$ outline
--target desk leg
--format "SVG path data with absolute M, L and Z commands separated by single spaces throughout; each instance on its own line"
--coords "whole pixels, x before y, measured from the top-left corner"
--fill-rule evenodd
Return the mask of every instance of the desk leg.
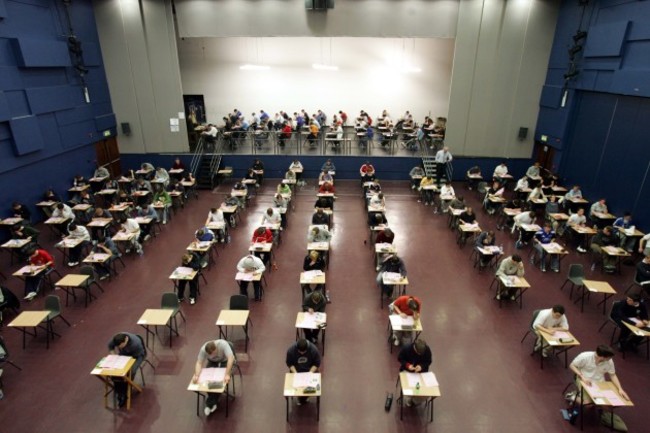
M 251 319 L 247 319 L 247 323 L 243 326 L 244 334 L 245 332 L 245 353 L 247 353 L 249 340 L 248 329 L 248 321 Z
M 432 397 L 430 401 L 431 405 L 430 410 L 430 421 L 428 422 L 433 422 L 434 412 L 434 404 L 435 398 Z
M 317 422 L 319 421 L 320 413 L 320 401 L 321 397 L 319 395 L 317 398 Z
M 579 412 L 580 420 L 580 427 L 581 431 L 583 430 L 584 418 L 584 390 L 582 386 L 580 386 L 580 414 Z
M 226 386 L 225 390 L 226 410 L 226 418 L 228 418 L 229 414 L 229 394 L 228 390 L 230 386 L 229 382 Z
M 399 396 L 400 406 L 400 420 L 403 420 L 403 413 L 404 397 L 402 388 L 400 382 L 400 392 Z
M 323 358 L 325 354 L 325 345 L 326 329 L 321 329 L 322 339 L 323 354 Z
M 286 407 L 286 421 L 288 424 L 289 420 L 289 403 L 290 397 L 286 396 L 288 397 L 285 397 Z

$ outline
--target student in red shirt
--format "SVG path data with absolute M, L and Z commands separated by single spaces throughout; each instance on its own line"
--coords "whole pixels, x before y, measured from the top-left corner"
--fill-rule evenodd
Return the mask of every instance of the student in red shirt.
M 392 314 L 397 314 L 405 318 L 408 316 L 412 316 L 415 322 L 419 321 L 421 310 L 421 301 L 416 297 L 408 295 L 404 295 L 399 297 L 390 305 L 389 310 Z M 401 344 L 402 336 L 406 332 L 402 331 L 400 332 L 393 332 L 394 345 L 398 346 Z
M 254 231 L 251 241 L 253 243 L 273 243 L 273 235 L 272 231 L 268 228 L 261 226 Z M 268 265 L 270 257 L 270 253 L 266 253 L 256 251 L 253 253 L 263 261 L 264 265 Z
M 30 266 L 45 267 L 46 271 L 35 270 L 31 275 L 25 275 L 25 300 L 30 301 L 36 296 L 40 287 L 40 283 L 43 277 L 53 269 L 54 263 L 54 259 L 48 252 L 43 249 L 35 248 L 32 252 L 29 259 Z

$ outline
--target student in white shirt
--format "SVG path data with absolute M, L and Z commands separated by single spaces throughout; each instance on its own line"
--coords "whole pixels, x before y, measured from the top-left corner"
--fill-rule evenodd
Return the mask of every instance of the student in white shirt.
M 629 397 L 623 389 L 615 372 L 615 367 L 612 359 L 615 353 L 611 347 L 604 345 L 599 345 L 595 351 L 588 351 L 580 353 L 570 364 L 570 369 L 576 374 L 576 384 L 579 391 L 581 388 L 580 380 L 588 386 L 596 383 L 605 381 L 605 375 L 609 375 L 609 381 L 613 383 L 619 393 L 624 399 L 629 400 Z M 585 404 L 592 403 L 591 399 L 586 392 L 578 392 L 576 400 L 576 404 L 580 404 L 580 395 L 583 395 Z
M 143 251 L 142 247 L 139 241 L 140 234 L 141 234 L 139 225 L 135 219 L 131 218 L 122 217 L 120 221 L 121 225 L 121 231 L 127 233 L 136 235 L 130 240 L 131 247 L 135 249 L 138 255 L 142 255 Z M 130 252 L 130 248 L 126 248 L 126 253 Z
M 442 213 L 446 213 L 452 200 L 455 198 L 455 192 L 453 186 L 449 183 L 443 180 L 442 185 L 440 189 L 440 207 Z
M 508 169 L 504 161 L 502 163 L 495 167 L 493 174 L 493 176 L 494 180 L 498 180 L 498 181 L 502 182 L 504 177 L 508 174 Z
M 295 172 L 296 178 L 298 185 L 304 185 L 305 183 L 302 179 L 303 166 L 299 160 L 295 160 L 290 164 L 289 169 Z
M 514 223 L 513 225 L 512 232 L 514 233 L 515 228 L 519 228 L 520 235 L 518 240 L 516 241 L 515 246 L 517 249 L 521 249 L 523 245 L 527 245 L 531 238 L 534 236 L 535 232 L 533 231 L 527 231 L 522 228 L 522 225 L 526 225 L 533 224 L 536 216 L 534 211 L 530 211 L 528 212 L 523 212 L 517 215 L 513 219 Z
M 223 229 L 216 229 L 216 234 L 219 242 L 224 244 L 226 237 L 226 224 L 223 212 L 220 208 L 211 208 L 206 219 L 205 226 L 208 226 L 210 223 L 223 224 Z
M 437 152 L 435 156 L 435 161 L 437 165 L 437 171 L 436 169 L 437 177 L 437 183 L 439 183 L 444 174 L 446 177 L 446 164 L 451 162 L 453 159 L 453 157 L 449 151 L 449 149 L 446 145 L 445 147 Z
M 518 180 L 514 190 L 518 192 L 525 192 L 529 187 L 528 178 L 524 176 Z
M 68 266 L 73 267 L 79 264 L 81 252 L 83 247 L 86 243 L 91 241 L 90 235 L 86 227 L 76 224 L 73 222 L 68 226 L 69 234 L 66 238 L 69 239 L 79 239 L 83 241 L 76 246 L 69 249 L 69 259 Z
M 537 335 L 537 339 L 535 344 L 534 351 L 539 351 L 542 347 L 542 337 L 540 336 L 540 332 L 544 332 L 551 335 L 557 332 L 569 330 L 569 325 L 565 313 L 565 308 L 561 305 L 554 305 L 552 308 L 540 310 L 536 318 L 533 323 L 532 327 Z M 547 357 L 553 351 L 553 346 L 549 345 L 544 345 L 542 353 L 542 357 Z

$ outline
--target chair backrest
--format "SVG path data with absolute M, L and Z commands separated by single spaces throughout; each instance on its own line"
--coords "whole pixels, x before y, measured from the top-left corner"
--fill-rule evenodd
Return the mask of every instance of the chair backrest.
M 234 361 L 233 366 L 237 364 L 237 357 L 234 345 L 230 340 L 226 340 L 230 347 L 234 357 Z
M 537 309 L 533 311 L 533 312 L 529 328 L 534 331 L 533 326 L 534 323 L 538 316 L 541 311 L 541 309 Z
M 483 181 L 482 181 L 478 183 L 477 187 L 477 191 L 481 194 L 485 194 L 487 191 L 487 182 Z
M 7 348 L 6 347 L 4 340 L 2 336 L 0 336 L 0 362 L 4 361 L 9 357 L 9 353 Z
M 249 310 L 249 306 L 248 297 L 245 295 L 232 295 L 230 299 L 230 304 L 229 309 L 232 310 Z
M 90 280 L 94 279 L 94 270 L 92 266 L 86 265 L 85 266 L 81 266 L 78 272 L 82 275 L 88 275 Z
M 583 265 L 581 264 L 572 264 L 569 266 L 569 270 L 568 277 L 571 278 L 584 278 L 585 274 L 584 273 Z
M 164 309 L 178 309 L 179 307 L 179 300 L 177 294 L 173 292 L 166 292 L 162 294 L 161 304 L 161 308 Z
M 61 305 L 59 296 L 55 295 L 49 295 L 45 297 L 44 305 L 44 309 L 47 310 L 51 311 L 53 313 L 57 313 L 57 314 L 61 312 Z
M 625 300 L 616 300 L 612 302 L 608 315 L 608 319 L 613 322 L 618 326 L 618 325 L 612 316 L 613 311 L 620 305 L 627 301 Z
M 144 340 L 142 336 L 138 334 L 136 334 L 136 335 L 140 341 L 144 349 L 145 356 L 145 360 L 147 356 L 147 348 Z M 143 366 L 144 362 L 141 364 L 139 365 Z

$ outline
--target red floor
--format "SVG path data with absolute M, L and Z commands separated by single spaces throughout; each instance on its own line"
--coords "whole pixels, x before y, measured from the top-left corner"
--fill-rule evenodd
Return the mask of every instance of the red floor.
M 358 182 L 338 182 L 333 248 L 327 279 L 333 302 L 328 307 L 327 349 L 323 364 L 323 392 L 320 423 L 315 422 L 315 404 L 292 408 L 289 425 L 285 420 L 285 403 L 282 393 L 285 349 L 294 341 L 295 314 L 301 305 L 298 277 L 304 256 L 307 230 L 315 198 L 313 183 L 298 193 L 282 243 L 276 254 L 278 270 L 270 273 L 264 302 L 252 305 L 252 339 L 247 357 L 239 355 L 244 377 L 227 419 L 223 406 L 208 418 L 195 416 L 196 396 L 187 390 L 200 344 L 217 336 L 216 317 L 237 290 L 234 280 L 235 264 L 246 251 L 251 233 L 271 200 L 272 180 L 266 180 L 261 193 L 243 215 L 242 224 L 231 232 L 233 243 L 220 248 L 216 267 L 206 273 L 208 281 L 196 306 L 182 305 L 187 319 L 170 350 L 166 334 L 155 343 L 154 372 L 147 367 L 145 393 L 135 396 L 131 411 L 103 409 L 101 383 L 88 373 L 106 352 L 106 344 L 113 334 L 122 330 L 144 333 L 136 323 L 145 308 L 159 307 L 161 294 L 173 288 L 168 278 L 211 206 L 221 203 L 225 187 L 215 194 L 203 192 L 163 229 L 162 235 L 146 244 L 144 257 L 127 257 L 127 267 L 114 281 L 104 284 L 106 291 L 86 309 L 80 301 L 63 311 L 72 328 L 60 322 L 55 325 L 61 336 L 46 350 L 43 336 L 29 339 L 23 351 L 19 332 L 2 326 L 13 359 L 24 371 L 4 366 L 4 398 L 0 403 L 1 432 L 199 432 L 203 431 L 260 432 L 390 432 L 413 431 L 460 432 L 556 432 L 577 430 L 559 416 L 564 404 L 561 392 L 572 376 L 559 359 L 551 359 L 541 371 L 538 358 L 529 356 L 532 340 L 519 344 L 534 309 L 564 303 L 572 330 L 586 351 L 609 339 L 610 331 L 596 332 L 605 318 L 592 299 L 583 312 L 568 301 L 568 291 L 558 291 L 569 263 L 588 263 L 573 253 L 563 262 L 563 274 L 543 273 L 526 263 L 526 277 L 533 286 L 525 295 L 523 311 L 511 303 L 500 309 L 488 290 L 493 274 L 479 274 L 469 262 L 470 246 L 459 249 L 443 218 L 420 204 L 405 182 L 385 184 L 389 223 L 396 233 L 396 244 L 407 266 L 411 292 L 423 300 L 423 337 L 432 346 L 434 359 L 432 368 L 441 383 L 442 395 L 435 403 L 435 421 L 428 426 L 421 409 L 408 409 L 402 422 L 395 404 L 388 414 L 383 409 L 386 392 L 394 392 L 398 366 L 395 352 L 391 356 L 386 340 L 387 311 L 379 309 L 372 253 L 367 244 L 366 215 Z M 631 431 L 640 431 L 650 408 L 648 370 L 650 363 L 643 355 L 628 354 L 627 359 L 615 358 L 619 379 L 637 406 L 619 411 Z M 593 279 L 605 279 L 621 292 L 633 277 L 632 267 L 624 267 L 620 278 L 594 273 Z M 585 431 L 602 431 L 593 412 L 587 411 Z M 512 253 L 514 240 L 498 231 L 497 242 L 506 244 L 506 253 Z M 21 282 L 11 276 L 5 283 L 18 294 L 22 294 Z M 5 253 L 1 270 L 8 275 L 15 270 Z M 483 227 L 495 227 L 493 218 L 481 213 L 479 219 Z M 41 296 L 25 308 L 38 309 L 43 305 Z M 465 194 L 478 207 L 474 192 Z M 244 350 L 240 339 L 237 351 Z

